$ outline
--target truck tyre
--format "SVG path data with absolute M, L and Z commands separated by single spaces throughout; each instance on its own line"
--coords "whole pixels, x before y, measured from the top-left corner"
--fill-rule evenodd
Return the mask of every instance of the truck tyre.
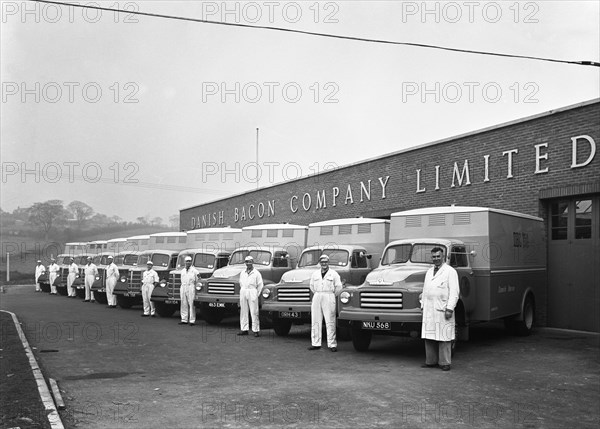
M 93 291 L 92 290 L 95 301 L 101 304 L 106 304 L 108 303 L 106 295 L 106 293 L 104 293 L 97 291 Z
M 531 295 L 528 295 L 525 300 L 520 317 L 523 320 L 517 320 L 513 317 L 504 319 L 505 327 L 510 334 L 521 336 L 526 336 L 531 335 L 535 319 L 535 308 L 534 301 Z
M 171 317 L 175 312 L 177 310 L 177 306 L 176 305 L 166 304 L 162 302 L 155 302 L 155 309 L 159 316 L 167 318 Z
M 223 314 L 222 312 L 209 307 L 204 307 L 202 313 L 205 321 L 209 324 L 214 325 L 219 325 L 223 318 Z
M 273 322 L 273 328 L 275 332 L 278 336 L 287 336 L 289 333 L 292 325 L 292 321 L 291 320 L 283 319 L 274 319 Z
M 117 303 L 120 307 L 124 309 L 128 309 L 132 307 L 133 303 L 133 300 L 132 302 L 131 298 L 120 295 L 117 295 Z
M 359 329 L 352 329 L 352 342 L 354 347 L 356 351 L 363 352 L 368 350 L 371 340 L 372 336 L 372 332 Z

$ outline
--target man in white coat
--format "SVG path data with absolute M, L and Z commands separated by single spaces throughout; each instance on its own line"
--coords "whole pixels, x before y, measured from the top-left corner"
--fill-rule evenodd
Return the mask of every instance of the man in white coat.
M 68 297 L 72 298 L 76 298 L 76 292 L 73 284 L 77 276 L 78 271 L 78 267 L 73 257 L 70 258 L 70 263 L 68 267 L 67 286 Z
M 40 277 L 45 273 L 45 268 L 41 260 L 37 260 L 37 264 L 35 268 L 35 287 L 36 287 L 35 291 L 38 292 L 42 292 L 39 281 Z
M 195 325 L 196 313 L 194 303 L 195 293 L 195 289 L 199 273 L 199 272 L 192 264 L 192 258 L 188 255 L 185 259 L 185 266 L 181 271 L 181 278 L 180 297 L 181 295 L 180 308 L 181 320 L 178 324 L 188 324 L 192 326 Z
M 108 264 L 106 268 L 106 291 L 107 303 L 109 308 L 117 308 L 116 297 L 113 293 L 115 287 L 119 278 L 119 272 L 118 268 L 114 262 L 114 257 L 109 255 L 108 258 Z
M 143 312 L 142 317 L 148 317 L 150 316 L 155 317 L 155 308 L 154 304 L 151 300 L 152 290 L 153 292 L 156 283 L 160 281 L 159 277 L 157 273 L 153 268 L 153 262 L 149 260 L 147 263 L 147 270 L 142 273 L 142 288 L 143 308 Z
M 98 275 L 98 270 L 95 264 L 92 263 L 92 258 L 87 256 L 87 262 L 84 268 L 84 273 L 85 297 L 84 302 L 95 302 L 91 291 L 91 288 L 95 280 Z
M 248 312 L 250 312 L 252 323 L 252 330 L 255 337 L 259 336 L 260 327 L 259 316 L 259 307 L 258 298 L 264 285 L 261 273 L 253 267 L 253 257 L 248 255 L 245 259 L 246 269 L 240 273 L 240 331 L 237 335 L 248 335 L 249 325 Z
M 422 337 L 425 341 L 426 361 L 423 367 L 428 368 L 435 368 L 439 367 L 444 371 L 449 371 L 451 363 L 451 345 L 455 337 L 455 319 L 454 310 L 459 298 L 459 282 L 456 270 L 444 262 L 445 258 L 444 251 L 441 247 L 434 247 L 431 252 L 433 265 L 426 273 L 422 295 L 421 306 L 423 312 L 422 323 Z
M 313 294 L 311 306 L 311 346 L 307 349 L 312 350 L 316 350 L 321 348 L 322 338 L 322 324 L 323 318 L 325 319 L 327 336 L 327 344 L 330 351 L 337 352 L 336 329 L 336 297 L 341 291 L 343 286 L 339 275 L 335 270 L 329 269 L 329 257 L 326 255 L 320 255 L 319 262 L 321 269 L 313 273 L 310 280 L 310 289 Z
M 51 289 L 50 295 L 57 295 L 57 291 L 55 283 L 59 276 L 60 267 L 58 265 L 55 258 L 51 258 L 51 263 L 48 268 L 49 272 L 49 282 Z

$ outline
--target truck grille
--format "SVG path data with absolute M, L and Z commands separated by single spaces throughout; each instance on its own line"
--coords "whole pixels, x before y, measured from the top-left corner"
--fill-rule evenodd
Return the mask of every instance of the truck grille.
M 360 293 L 360 304 L 361 308 L 397 309 L 403 309 L 403 296 L 402 292 L 388 291 L 366 291 Z
M 67 282 L 68 273 L 69 269 L 67 268 L 61 268 L 60 273 L 60 280 L 59 280 L 61 284 L 66 284 Z
M 310 302 L 310 289 L 306 287 L 302 288 L 279 288 L 277 294 L 277 300 L 281 302 Z
M 168 286 L 168 289 L 167 294 L 170 299 L 181 299 L 180 291 L 181 283 L 181 275 L 177 273 L 172 273 L 171 276 Z
M 130 281 L 128 286 L 129 292 L 141 292 L 142 275 L 142 271 L 131 271 L 130 276 Z
M 235 295 L 235 283 L 208 283 L 208 293 L 212 294 L 225 295 Z
M 105 284 L 105 280 L 106 270 L 105 268 L 98 268 L 98 275 L 103 285 Z

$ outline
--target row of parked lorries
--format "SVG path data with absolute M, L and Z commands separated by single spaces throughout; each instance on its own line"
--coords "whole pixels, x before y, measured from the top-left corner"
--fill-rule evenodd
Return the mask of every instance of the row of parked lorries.
M 260 299 L 260 315 L 266 325 L 272 327 L 277 335 L 286 336 L 294 324 L 310 323 L 311 292 L 309 286 L 310 275 L 319 268 L 318 260 L 323 253 L 329 256 L 331 268 L 339 273 L 344 287 L 337 300 L 338 329 L 342 335 L 350 337 L 356 350 L 367 350 L 373 334 L 418 336 L 421 328 L 420 298 L 426 271 L 432 266 L 431 249 L 436 246 L 445 249 L 446 261 L 459 272 L 460 298 L 456 309 L 457 337 L 466 341 L 471 323 L 503 319 L 507 328 L 518 334 L 529 334 L 534 323 L 536 299 L 543 299 L 546 281 L 546 257 L 542 219 L 524 214 L 489 208 L 448 206 L 428 208 L 392 213 L 389 220 L 362 218 L 336 219 L 304 225 L 271 224 L 234 228 L 210 228 L 179 232 L 168 232 L 90 243 L 67 243 L 65 253 L 57 258 L 61 271 L 55 283 L 60 294 L 67 295 L 66 282 L 71 255 L 81 271 L 74 285 L 79 296 L 84 297 L 82 266 L 90 255 L 100 272 L 92 288 L 96 302 L 105 303 L 105 271 L 108 255 L 113 255 L 120 272 L 120 280 L 114 290 L 118 305 L 123 309 L 142 304 L 141 279 L 148 260 L 152 261 L 160 279 L 152 294 L 157 313 L 163 317 L 171 317 L 180 307 L 180 272 L 188 255 L 200 273 L 196 289 L 195 304 L 202 318 L 209 324 L 219 324 L 224 317 L 238 314 L 239 290 L 239 275 L 245 269 L 244 260 L 247 255 L 253 256 L 255 268 L 261 272 L 265 284 Z M 42 289 L 49 290 L 42 279 Z

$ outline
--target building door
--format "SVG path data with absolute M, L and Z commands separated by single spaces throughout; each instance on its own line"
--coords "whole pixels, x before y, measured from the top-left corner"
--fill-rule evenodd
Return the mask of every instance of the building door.
M 548 325 L 553 327 L 600 332 L 600 196 L 594 195 L 550 200 L 548 206 L 549 224 L 548 239 Z

